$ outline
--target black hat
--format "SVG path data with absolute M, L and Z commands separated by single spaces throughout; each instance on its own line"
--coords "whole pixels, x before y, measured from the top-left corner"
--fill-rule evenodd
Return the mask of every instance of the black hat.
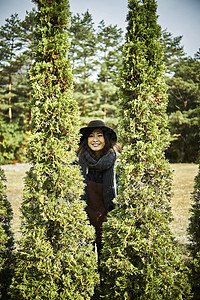
M 114 130 L 106 126 L 104 122 L 100 120 L 94 120 L 90 122 L 87 127 L 84 127 L 80 129 L 80 132 L 82 135 L 80 142 L 81 143 L 85 137 L 85 135 L 89 135 L 94 129 L 99 128 L 106 134 L 110 135 L 110 137 L 115 143 L 117 140 L 117 136 Z

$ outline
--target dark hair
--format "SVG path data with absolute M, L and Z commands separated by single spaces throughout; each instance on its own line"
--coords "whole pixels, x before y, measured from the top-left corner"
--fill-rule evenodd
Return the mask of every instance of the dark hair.
M 98 157 L 96 156 L 94 151 L 92 151 L 88 145 L 88 138 L 91 133 L 94 129 L 93 129 L 86 134 L 85 134 L 84 138 L 80 144 L 78 149 L 77 154 L 80 159 L 81 162 L 84 163 L 84 154 L 86 150 L 94 159 L 97 159 L 108 153 L 108 151 L 114 147 L 117 143 L 117 141 L 112 139 L 110 134 L 108 133 L 102 128 L 102 130 L 104 137 L 105 141 L 105 145 L 103 149 L 98 152 Z

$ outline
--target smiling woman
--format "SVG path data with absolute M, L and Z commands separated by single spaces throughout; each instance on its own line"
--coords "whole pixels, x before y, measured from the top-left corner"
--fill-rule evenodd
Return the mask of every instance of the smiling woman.
M 102 225 L 106 220 L 108 211 L 112 210 L 114 206 L 113 201 L 117 194 L 116 181 L 116 175 L 114 169 L 116 158 L 118 153 L 116 148 L 117 142 L 117 137 L 115 132 L 111 128 L 107 127 L 103 121 L 99 120 L 94 120 L 89 123 L 87 127 L 81 128 L 80 132 L 82 135 L 78 151 L 79 162 L 85 182 L 85 192 L 82 199 L 85 200 L 87 204 L 87 211 L 90 222 L 95 228 L 96 232 L 96 241 L 98 253 L 100 255 L 101 243 L 101 237 Z

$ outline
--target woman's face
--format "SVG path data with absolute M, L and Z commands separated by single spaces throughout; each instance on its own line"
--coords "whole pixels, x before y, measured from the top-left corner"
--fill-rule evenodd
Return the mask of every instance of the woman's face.
M 91 150 L 97 152 L 103 149 L 105 145 L 105 141 L 103 133 L 101 129 L 94 129 L 90 135 L 89 134 L 88 141 L 88 145 Z

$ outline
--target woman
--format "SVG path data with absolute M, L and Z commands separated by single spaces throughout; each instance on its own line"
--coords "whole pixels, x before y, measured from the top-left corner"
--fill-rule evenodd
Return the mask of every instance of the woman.
M 86 185 L 83 197 L 87 204 L 87 210 L 90 222 L 95 227 L 96 233 L 96 241 L 98 254 L 101 248 L 101 238 L 102 224 L 106 221 L 107 213 L 114 208 L 113 200 L 116 196 L 117 191 L 116 184 L 116 176 L 114 170 L 114 166 L 117 154 L 116 148 L 117 142 L 117 135 L 111 128 L 107 127 L 103 121 L 99 120 L 94 120 L 89 123 L 87 127 L 81 128 L 80 133 L 82 134 L 78 151 L 79 162 Z

